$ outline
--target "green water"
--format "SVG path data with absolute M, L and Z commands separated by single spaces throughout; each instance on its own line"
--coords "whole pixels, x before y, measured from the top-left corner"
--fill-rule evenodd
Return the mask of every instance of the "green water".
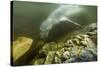
M 13 4 L 13 8 L 12 6 L 13 10 L 12 11 L 13 13 L 12 18 L 13 16 L 12 20 L 13 18 L 13 32 L 12 32 L 15 40 L 16 38 L 16 37 L 20 36 L 24 36 L 32 38 L 37 37 L 40 33 L 40 29 L 39 31 L 40 27 L 40 24 L 48 17 L 50 13 L 61 5 L 62 4 L 58 4 L 44 3 L 30 2 L 16 1 L 14 1 Z M 88 10 L 89 17 L 88 17 L 91 22 L 97 22 L 97 7 L 95 6 L 85 6 L 85 5 L 82 7 L 86 8 L 87 12 Z

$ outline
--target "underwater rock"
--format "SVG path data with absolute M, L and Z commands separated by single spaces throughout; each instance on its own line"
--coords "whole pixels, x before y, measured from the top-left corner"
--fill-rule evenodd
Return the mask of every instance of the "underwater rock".
M 70 52 L 69 51 L 65 51 L 63 54 L 63 58 L 68 59 L 70 56 Z
M 86 62 L 86 61 L 96 61 L 97 60 L 97 50 L 96 49 L 97 49 L 95 43 L 91 40 L 88 35 L 84 35 L 84 34 L 82 34 L 77 36 L 75 36 L 77 40 L 74 40 L 74 42 L 73 42 L 73 39 L 69 41 L 71 41 L 71 43 L 73 43 L 75 45 L 72 47 L 71 51 L 70 51 L 71 55 L 70 55 L 70 59 L 67 60 L 66 61 L 64 61 L 64 63 L 69 63 L 69 62 L 82 62 L 82 61 L 84 62 L 85 61 Z M 77 43 L 77 40 L 80 41 Z M 78 37 L 78 40 L 77 37 Z M 76 41 L 76 42 L 75 41 Z M 78 45 L 77 45 L 78 44 Z
M 69 40 L 63 44 L 65 45 L 63 46 L 68 47 L 73 47 L 74 46 L 74 42 L 73 44 L 72 40 Z
M 85 61 L 83 62 L 88 61 L 96 61 L 97 60 L 96 55 L 97 53 L 94 54 L 92 50 L 90 50 L 88 49 L 90 48 L 81 50 L 79 58 L 80 58 L 80 61 Z M 94 47 L 94 49 L 95 49 L 95 48 Z M 96 51 L 95 50 L 95 52 L 96 52 Z
M 57 44 L 55 42 L 52 42 L 48 43 L 44 44 L 44 45 L 40 51 L 39 52 L 40 55 L 45 54 L 43 55 L 47 55 L 49 51 L 53 51 L 57 50 Z
M 61 49 L 57 51 L 55 52 L 57 53 L 55 53 L 57 57 L 61 58 L 65 50 L 64 49 L 63 47 L 62 49 Z
M 50 44 L 48 43 L 47 42 L 48 46 L 47 48 L 47 45 L 45 45 L 42 47 L 46 46 L 45 49 L 47 49 L 43 52 L 47 52 L 44 54 L 45 53 L 39 53 L 40 55 L 44 55 L 43 54 L 46 56 L 42 57 L 39 58 L 45 58 L 46 60 L 45 59 L 44 64 L 53 64 L 64 63 L 79 62 L 95 61 L 97 60 L 97 49 L 95 43 L 90 39 L 88 35 L 84 34 L 80 34 L 82 35 L 76 35 L 71 39 L 69 39 L 66 43 L 66 44 L 63 42 L 53 43 L 55 42 L 50 42 Z M 56 46 L 56 50 L 53 51 L 51 48 L 54 48 L 50 46 L 52 45 Z M 66 46 L 59 47 L 61 48 L 57 47 L 57 44 L 61 45 L 63 44 Z M 68 46 L 71 44 L 74 44 L 72 46 Z M 77 40 L 72 40 L 75 39 Z M 48 48 L 49 50 L 47 50 Z
M 72 57 L 63 62 L 64 63 L 70 63 L 78 61 L 77 60 L 77 58 L 76 57 Z
M 87 32 L 87 36 L 88 34 L 89 36 L 94 43 L 97 44 L 97 31 L 93 32 Z
M 46 60 L 45 60 L 45 64 L 50 64 L 50 63 L 61 63 L 61 59 L 59 59 L 59 57 L 62 57 L 58 55 L 62 55 L 63 53 L 62 53 L 62 50 L 64 52 L 65 49 L 63 48 L 64 46 L 63 42 L 57 42 L 56 44 L 55 42 L 49 42 L 49 43 L 44 44 L 44 46 L 41 48 L 41 50 L 39 51 L 39 54 L 37 55 L 39 58 L 45 58 Z M 57 52 L 55 53 L 56 55 L 50 54 L 56 51 L 59 50 L 60 52 L 57 53 Z M 50 59 L 54 60 L 52 62 L 51 61 Z M 61 54 L 58 54 L 61 53 Z M 62 49 L 61 49 L 62 48 Z M 52 55 L 52 56 L 51 55 Z M 59 56 L 59 57 L 58 56 Z
M 59 57 L 55 56 L 54 58 L 54 62 L 55 64 L 62 63 L 61 59 Z
M 45 64 L 52 64 L 53 62 L 54 57 L 55 55 L 55 51 L 50 51 L 47 55 L 46 59 L 44 63 Z
M 85 31 L 86 33 L 92 40 L 96 45 L 97 43 L 97 24 L 95 23 L 91 23 L 91 24 L 87 26 L 83 29 L 84 33 Z
M 55 60 L 54 58 L 55 63 L 62 63 L 63 61 L 67 60 L 70 56 L 70 48 L 68 48 L 64 47 L 56 51 L 55 56 Z M 58 62 L 57 61 L 58 59 Z
M 13 59 L 13 63 L 17 64 L 15 63 L 19 61 L 17 60 L 20 60 L 20 58 L 23 59 L 21 58 L 26 59 L 27 56 L 27 54 L 26 57 L 21 57 L 24 55 L 26 54 L 24 53 L 27 53 L 30 49 L 32 45 L 33 41 L 31 38 L 23 37 L 19 37 L 13 42 L 12 47 L 12 53 L 13 51 L 12 55 Z
M 92 23 L 88 25 L 82 30 L 85 32 L 96 32 L 97 30 L 97 23 Z
M 68 33 L 74 30 L 80 29 L 84 24 L 84 26 L 90 23 L 89 19 L 88 21 L 88 16 L 86 11 L 84 10 L 86 9 L 80 6 L 74 5 L 70 5 L 68 6 L 61 6 L 59 7 L 51 13 L 48 17 L 40 26 L 40 32 L 41 38 L 46 38 L 46 40 L 50 41 L 55 39 L 64 34 L 64 33 Z
M 52 42 L 51 42 L 44 44 L 44 45 L 39 52 L 40 57 L 41 56 L 45 55 L 44 56 L 48 54 L 49 51 L 56 51 L 64 47 L 64 43 L 62 42 L 56 42 L 58 43 Z
M 57 42 L 57 50 L 58 50 L 64 47 L 65 46 L 63 42 Z
M 43 58 L 39 58 L 41 59 L 36 59 L 34 63 L 34 65 L 44 64 L 45 59 Z

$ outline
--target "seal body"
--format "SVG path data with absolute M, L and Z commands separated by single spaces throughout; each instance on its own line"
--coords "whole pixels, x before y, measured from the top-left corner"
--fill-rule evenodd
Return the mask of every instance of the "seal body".
M 87 15 L 85 9 L 80 6 L 76 5 L 64 5 L 62 6 L 61 6 L 54 10 L 47 18 L 43 23 L 42 21 L 42 24 L 40 26 L 40 32 L 41 38 L 53 39 L 60 36 L 64 33 L 66 32 L 67 33 L 71 31 L 75 30 L 83 26 L 83 25 L 87 25 L 89 22 L 88 17 L 87 19 Z

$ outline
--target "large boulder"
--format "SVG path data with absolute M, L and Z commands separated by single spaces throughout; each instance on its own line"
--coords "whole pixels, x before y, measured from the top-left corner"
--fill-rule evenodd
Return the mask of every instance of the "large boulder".
M 29 56 L 30 50 L 32 46 L 33 40 L 31 38 L 23 37 L 18 37 L 13 43 L 11 46 L 12 46 L 12 53 L 13 65 L 18 65 L 20 63 L 24 63 Z M 22 62 L 20 61 L 23 60 Z

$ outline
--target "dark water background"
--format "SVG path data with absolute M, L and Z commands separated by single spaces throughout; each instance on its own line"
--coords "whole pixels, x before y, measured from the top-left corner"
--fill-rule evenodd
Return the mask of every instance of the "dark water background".
M 40 33 L 39 27 L 40 29 L 40 24 L 47 18 L 50 13 L 61 5 L 62 4 L 58 4 L 44 3 L 30 2 L 16 1 L 15 1 L 14 0 L 13 5 L 12 9 L 13 7 L 12 13 L 13 13 L 12 17 L 13 21 L 12 24 L 13 22 L 13 32 L 12 32 L 15 40 L 17 38 L 15 37 L 24 36 L 28 37 L 33 38 L 37 37 Z M 97 7 L 95 6 L 83 6 L 88 12 L 89 17 L 88 17 L 91 22 L 97 22 Z

